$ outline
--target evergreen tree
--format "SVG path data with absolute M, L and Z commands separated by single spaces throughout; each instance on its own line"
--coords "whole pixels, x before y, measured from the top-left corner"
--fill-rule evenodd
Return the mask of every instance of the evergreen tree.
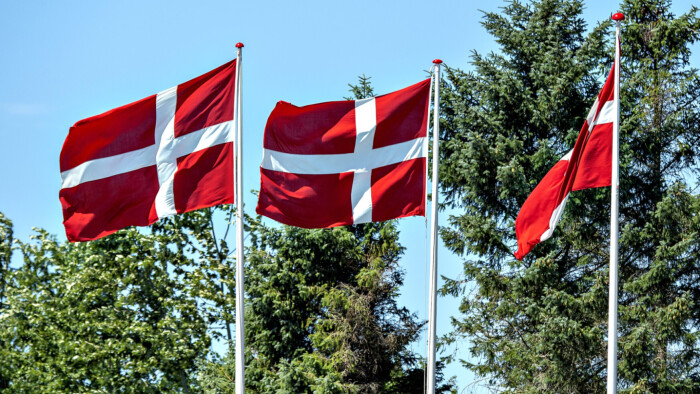
M 542 0 L 525 3 L 509 1 L 501 14 L 486 13 L 482 24 L 500 45 L 500 53 L 472 56 L 473 73 L 448 68 L 442 99 L 441 185 L 447 205 L 464 211 L 450 218 L 450 227 L 441 230 L 449 248 L 465 257 L 465 278 L 449 281 L 443 291 L 464 296 L 452 339 L 467 337 L 476 362 L 463 361 L 467 367 L 490 379 L 490 384 L 521 392 L 603 392 L 606 368 L 607 297 L 609 250 L 609 188 L 573 192 L 553 238 L 537 245 L 522 262 L 515 260 L 514 220 L 524 200 L 544 175 L 571 147 L 610 66 L 614 51 L 612 23 L 603 21 L 586 36 L 581 1 Z M 621 161 L 620 323 L 620 387 L 656 392 L 698 389 L 698 283 L 695 271 L 699 246 L 698 191 L 687 184 L 697 177 L 699 125 L 697 70 L 688 68 L 689 44 L 698 39 L 697 9 L 676 19 L 668 12 L 668 1 L 626 1 L 621 10 L 628 16 L 623 25 Z
M 288 227 L 274 230 L 254 221 L 251 231 L 253 247 L 249 255 L 250 269 L 246 284 L 251 303 L 246 314 L 247 347 L 252 356 L 247 372 L 251 386 L 259 392 L 281 391 L 286 392 L 386 392 L 405 378 L 404 368 L 412 369 L 418 360 L 408 346 L 416 339 L 421 325 L 408 310 L 397 306 L 396 297 L 403 276 L 397 262 L 404 249 L 398 245 L 398 233 L 393 222 L 324 230 L 310 230 Z
M 287 226 L 267 227 L 258 219 L 249 218 L 250 247 L 247 254 L 246 304 L 246 386 L 249 391 L 263 393 L 273 392 L 296 393 L 310 392 L 327 393 L 406 393 L 423 391 L 423 369 L 419 359 L 409 346 L 417 340 L 422 324 L 407 308 L 399 307 L 396 300 L 404 276 L 398 262 L 405 249 L 398 243 L 398 231 L 395 221 L 325 229 L 310 230 Z M 215 392 L 224 392 L 234 387 L 233 357 L 229 356 L 209 364 L 201 379 L 203 387 Z M 362 75 L 357 85 L 349 85 L 354 99 L 369 97 L 374 94 L 369 78 Z M 448 384 L 441 386 L 441 393 L 452 387 Z
M 669 10 L 670 0 L 624 0 L 622 10 L 628 18 L 623 26 L 622 111 L 622 178 L 620 267 L 621 286 L 620 331 L 621 335 L 619 372 L 623 385 L 639 392 L 687 392 L 700 390 L 700 284 L 697 271 L 700 258 L 700 195 L 698 191 L 698 157 L 700 150 L 700 72 L 690 66 L 690 45 L 700 39 L 700 21 L 696 7 L 676 18 Z

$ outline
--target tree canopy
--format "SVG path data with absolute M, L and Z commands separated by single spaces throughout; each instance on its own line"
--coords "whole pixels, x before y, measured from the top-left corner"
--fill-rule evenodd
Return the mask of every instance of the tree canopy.
M 586 34 L 586 23 L 581 19 L 582 1 L 542 0 L 525 3 L 510 1 L 500 14 L 486 12 L 482 24 L 501 47 L 498 53 L 472 55 L 473 72 L 448 69 L 441 105 L 442 114 L 441 187 L 449 205 L 461 213 L 450 217 L 450 226 L 442 230 L 443 239 L 453 251 L 464 256 L 464 278 L 450 281 L 442 291 L 464 295 L 453 338 L 468 337 L 473 358 L 463 364 L 502 388 L 522 392 L 601 392 L 605 383 L 609 241 L 609 188 L 573 192 L 553 238 L 537 245 L 522 262 L 515 260 L 514 220 L 521 205 L 538 181 L 571 147 L 610 66 L 614 52 L 612 23 L 605 20 Z M 698 71 L 689 66 L 690 45 L 699 38 L 697 7 L 678 17 L 669 12 L 670 1 L 630 0 L 621 3 L 626 19 L 622 24 L 620 173 L 620 247 L 619 388 L 635 391 L 668 392 L 697 390 L 699 382 L 697 281 L 699 202 L 697 180 L 700 124 Z

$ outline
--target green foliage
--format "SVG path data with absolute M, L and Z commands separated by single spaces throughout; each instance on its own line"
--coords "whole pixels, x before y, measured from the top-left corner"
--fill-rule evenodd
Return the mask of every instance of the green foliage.
M 397 262 L 404 249 L 398 245 L 398 234 L 395 224 L 391 222 L 325 230 L 309 230 L 291 227 L 271 228 L 253 220 L 250 229 L 252 247 L 248 255 L 249 268 L 246 285 L 250 300 L 246 310 L 247 346 L 251 359 L 247 367 L 247 381 L 255 392 L 376 392 L 394 381 L 404 368 L 415 365 L 416 357 L 407 346 L 415 339 L 422 324 L 405 308 L 397 307 L 396 300 L 402 276 Z
M 441 101 L 441 185 L 447 205 L 464 211 L 450 218 L 450 227 L 442 229 L 442 237 L 452 250 L 464 256 L 464 280 L 450 280 L 443 291 L 464 296 L 452 340 L 467 336 L 475 361 L 463 364 L 502 388 L 520 392 L 603 392 L 606 363 L 607 298 L 609 249 L 609 188 L 573 192 L 553 238 L 540 244 L 520 263 L 510 253 L 516 249 L 513 226 L 518 210 L 537 183 L 571 147 L 606 74 L 614 54 L 612 23 L 602 22 L 586 36 L 581 1 L 543 0 L 526 3 L 508 2 L 502 13 L 485 13 L 483 25 L 502 47 L 499 53 L 472 56 L 473 73 L 448 68 Z M 700 290 L 695 272 L 700 244 L 697 231 L 698 193 L 688 183 L 697 180 L 700 81 L 696 70 L 689 68 L 689 44 L 697 40 L 700 28 L 695 9 L 677 19 L 668 12 L 668 1 L 624 1 L 622 8 L 627 17 L 622 30 L 622 74 L 620 295 L 620 388 L 635 391 L 666 392 L 698 390 L 700 379 L 698 367 L 698 297 Z
M 127 230 L 102 240 L 79 244 L 60 244 L 45 232 L 40 230 L 33 243 L 19 243 L 25 263 L 13 273 L 7 289 L 7 309 L 1 323 L 3 336 L 9 335 L 9 358 L 3 361 L 8 362 L 10 388 L 17 392 L 54 391 L 74 392 L 99 390 L 127 392 L 169 391 L 182 389 L 197 359 L 207 352 L 209 345 L 206 323 L 198 312 L 196 300 L 187 293 L 183 282 L 172 269 L 189 263 L 184 257 L 176 255 L 152 237 L 144 236 L 133 230 Z
M 620 188 L 626 191 L 621 204 L 621 278 L 623 302 L 620 309 L 620 375 L 632 391 L 672 392 L 700 390 L 700 364 L 698 323 L 700 287 L 697 280 L 697 265 L 700 255 L 699 197 L 697 188 L 700 135 L 700 76 L 697 69 L 689 67 L 690 44 L 700 39 L 700 22 L 696 6 L 687 14 L 676 17 L 669 12 L 670 1 L 628 1 L 621 6 L 628 19 L 623 29 L 624 42 L 622 56 L 629 60 L 622 69 L 622 101 L 623 181 Z
M 228 247 L 227 240 L 235 208 L 225 205 L 206 209 L 202 209 L 160 220 L 152 226 L 152 232 L 159 241 L 181 255 L 193 257 L 193 263 L 182 269 L 176 268 L 175 272 L 182 275 L 182 279 L 187 285 L 187 290 L 191 295 L 199 300 L 199 310 L 213 326 L 210 334 L 220 339 L 221 328 L 226 331 L 226 338 L 230 344 L 232 340 L 230 327 L 235 320 L 233 313 L 235 306 L 235 295 L 232 291 L 235 287 L 234 263 L 232 256 L 235 252 Z M 217 236 L 214 215 L 218 210 L 226 219 L 223 233 Z
M 210 352 L 212 334 L 216 335 L 222 321 L 230 317 L 225 312 L 231 301 L 221 293 L 221 284 L 230 282 L 226 243 L 217 241 L 212 230 L 211 210 L 202 210 L 159 222 L 153 226 L 153 234 L 145 235 L 134 229 L 128 229 L 96 241 L 71 244 L 60 243 L 44 231 L 39 231 L 31 243 L 16 241 L 24 262 L 17 268 L 9 269 L 10 247 L 12 243 L 11 224 L 2 217 L 0 237 L 4 295 L 0 317 L 0 386 L 18 392 L 189 392 L 197 387 L 197 380 L 191 379 Z
M 348 84 L 353 97 L 345 97 L 346 100 L 352 100 L 369 98 L 374 96 L 374 90 L 372 86 L 370 81 L 371 77 L 365 76 L 364 74 L 358 77 L 358 85 Z
M 13 249 L 13 235 L 12 222 L 0 212 L 0 390 L 8 389 L 10 383 L 10 379 L 12 375 L 11 363 L 9 361 L 13 356 L 10 347 L 11 338 L 6 330 L 10 328 L 4 323 L 7 315 L 8 307 L 5 296 L 7 285 L 10 279 L 10 266 Z

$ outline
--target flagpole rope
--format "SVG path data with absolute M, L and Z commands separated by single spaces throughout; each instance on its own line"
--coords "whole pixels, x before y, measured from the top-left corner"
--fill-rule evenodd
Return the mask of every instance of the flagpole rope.
M 242 49 L 244 45 L 241 42 L 236 44 L 237 51 L 236 94 L 236 106 L 235 110 L 236 122 L 236 143 L 235 154 L 236 171 L 235 175 L 236 225 L 236 333 L 235 364 L 236 368 L 235 373 L 235 390 L 236 394 L 244 394 L 245 390 L 245 377 L 244 310 L 244 244 L 242 182 L 242 132 L 241 73 Z
M 428 336 L 429 344 L 428 348 L 427 379 L 427 394 L 435 394 L 436 356 L 436 331 L 437 307 L 438 263 L 437 259 L 438 255 L 438 210 L 439 148 L 439 99 L 440 77 L 440 65 L 443 61 L 436 59 L 432 62 L 435 66 L 434 71 L 435 79 L 433 125 L 433 137 L 432 144 L 433 148 L 432 163 L 432 189 L 430 241 L 430 275 Z
M 428 321 L 428 298 L 429 266 L 430 262 L 429 257 L 429 246 L 428 207 L 428 200 L 427 196 L 428 192 L 429 166 L 429 156 L 428 152 L 429 138 L 426 139 L 426 147 L 425 186 L 426 190 L 425 209 L 425 228 L 424 251 L 424 316 Z M 434 70 L 435 66 L 434 64 L 430 67 L 429 71 L 431 78 L 429 93 L 429 110 L 426 134 L 427 138 L 430 134 L 430 114 L 434 114 L 432 106 L 432 97 L 434 78 Z M 426 368 L 423 369 L 424 387 L 427 391 L 427 354 L 429 346 L 429 337 L 426 335 L 425 349 L 426 353 Z

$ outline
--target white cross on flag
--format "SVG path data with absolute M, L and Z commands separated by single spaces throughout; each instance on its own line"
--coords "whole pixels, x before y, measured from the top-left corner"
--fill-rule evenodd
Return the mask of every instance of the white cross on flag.
M 62 183 L 59 195 L 62 206 L 67 237 L 71 241 L 93 240 L 110 234 L 122 228 L 133 225 L 146 226 L 166 216 L 206 207 L 233 202 L 233 121 L 236 59 L 205 74 L 179 85 L 138 101 L 80 121 L 71 128 L 61 151 L 60 162 Z
M 416 215 L 425 215 L 425 202 L 428 112 L 430 88 L 430 78 L 419 83 L 389 94 L 362 100 L 329 102 L 300 107 L 282 101 L 278 103 L 270 115 L 265 129 L 263 159 L 261 167 L 261 184 L 257 212 L 285 224 L 308 228 L 322 228 L 385 220 Z

